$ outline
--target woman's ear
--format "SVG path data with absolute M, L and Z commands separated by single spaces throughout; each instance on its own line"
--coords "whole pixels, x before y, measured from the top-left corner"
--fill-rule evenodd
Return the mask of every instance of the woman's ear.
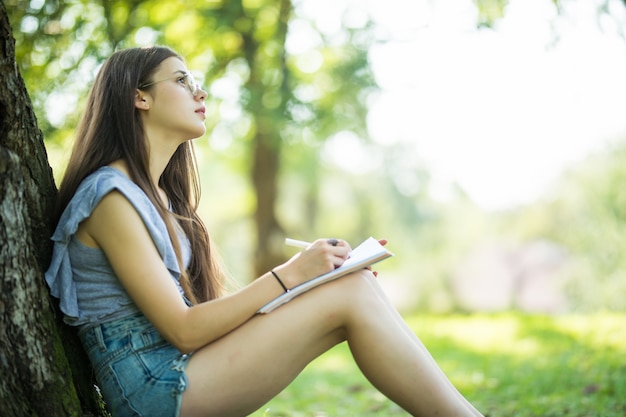
M 135 107 L 142 110 L 148 110 L 150 107 L 147 97 L 144 93 L 139 90 L 137 90 L 135 98 Z

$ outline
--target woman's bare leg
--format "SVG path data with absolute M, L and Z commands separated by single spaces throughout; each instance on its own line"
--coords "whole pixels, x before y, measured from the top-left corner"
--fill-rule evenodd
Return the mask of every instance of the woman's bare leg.
M 438 365 L 426 347 L 409 326 L 389 299 L 380 285 L 379 286 L 377 280 L 372 286 L 373 290 L 378 294 L 381 299 L 386 305 L 391 315 L 395 318 L 397 325 L 403 329 L 408 336 L 412 339 L 416 346 L 422 349 L 425 355 L 430 358 L 432 363 L 440 374 L 440 377 L 447 382 L 451 389 L 455 391 L 459 397 L 463 400 L 469 410 L 471 410 L 474 416 L 483 416 L 458 390 L 447 377 Z
M 310 361 L 343 340 L 347 340 L 358 365 L 368 379 L 385 395 L 415 416 L 480 416 L 452 386 L 415 335 L 409 330 L 378 288 L 378 284 L 370 272 L 363 271 L 321 286 L 296 299 L 267 315 L 255 317 L 229 334 L 194 353 L 187 368 L 189 386 L 184 395 L 181 416 L 244 416 L 259 408 L 286 387 Z

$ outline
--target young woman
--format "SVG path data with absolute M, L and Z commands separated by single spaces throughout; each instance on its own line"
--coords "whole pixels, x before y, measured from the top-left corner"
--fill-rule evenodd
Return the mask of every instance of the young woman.
M 481 416 L 447 380 L 418 338 L 409 329 L 384 294 L 371 271 L 362 270 L 312 290 L 266 315 L 254 314 L 262 306 L 288 289 L 343 264 L 351 249 L 347 243 L 318 239 L 309 247 L 234 293 L 222 296 L 219 271 L 205 227 L 196 213 L 198 193 L 197 173 L 190 140 L 205 134 L 205 92 L 194 82 L 182 58 L 166 47 L 134 48 L 114 53 L 103 65 L 92 88 L 70 160 L 59 190 L 59 223 L 53 236 L 55 254 L 45 277 L 54 296 L 58 298 L 67 323 L 79 327 L 79 336 L 91 360 L 105 403 L 114 416 L 244 416 L 256 410 L 287 386 L 309 362 L 338 343 L 347 341 L 360 370 L 384 394 L 414 416 Z

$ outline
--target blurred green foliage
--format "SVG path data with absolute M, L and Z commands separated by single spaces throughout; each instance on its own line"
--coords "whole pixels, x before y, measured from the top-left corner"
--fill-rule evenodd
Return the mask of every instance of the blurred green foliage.
M 496 24 L 499 19 L 505 16 L 510 0 L 473 0 L 478 12 L 477 21 L 478 26 L 481 27 L 491 28 Z M 616 0 L 599 0 L 595 2 L 597 9 L 598 15 L 610 15 L 611 11 L 611 6 L 615 4 Z M 560 11 L 564 3 L 575 1 L 576 0 L 544 0 L 547 2 L 551 2 L 559 12 Z M 621 0 L 622 4 L 626 6 L 626 0 Z
M 478 12 L 478 22 L 479 26 L 490 27 L 499 19 L 503 17 L 505 13 L 505 9 L 509 2 L 509 0 L 473 0 L 477 8 Z
M 289 0 L 203 1 L 172 2 L 160 0 L 127 2 L 105 0 L 93 1 L 23 1 L 7 0 L 17 46 L 16 56 L 33 102 L 39 123 L 51 151 L 63 157 L 88 89 L 101 62 L 116 49 L 157 43 L 171 46 L 186 58 L 188 67 L 198 72 L 210 94 L 206 102 L 207 112 L 208 140 L 200 141 L 198 147 L 207 149 L 207 143 L 232 165 L 234 171 L 249 176 L 253 189 L 252 198 L 246 199 L 246 213 L 255 218 L 253 235 L 257 245 L 247 253 L 255 253 L 257 274 L 284 258 L 282 244 L 276 243 L 285 232 L 274 212 L 283 151 L 299 156 L 301 187 L 310 187 L 307 195 L 316 200 L 318 164 L 314 149 L 329 136 L 348 130 L 368 142 L 365 120 L 368 96 L 377 90 L 368 63 L 367 52 L 373 36 L 370 22 L 365 20 L 330 33 L 323 32 L 312 22 L 300 16 Z M 288 24 L 295 40 L 288 44 L 286 36 Z M 62 171 L 62 162 L 54 166 L 57 179 Z
M 431 179 L 408 144 L 380 145 L 369 140 L 367 129 L 368 102 L 378 91 L 368 63 L 368 48 L 377 41 L 376 29 L 369 19 L 350 19 L 346 10 L 340 28 L 323 30 L 302 10 L 305 2 L 266 0 L 115 1 L 111 0 L 4 0 L 10 15 L 17 49 L 17 59 L 35 109 L 57 179 L 61 172 L 68 146 L 88 89 L 101 62 L 116 49 L 156 43 L 170 45 L 186 57 L 188 67 L 199 75 L 210 94 L 207 100 L 207 137 L 196 142 L 204 188 L 201 210 L 235 277 L 244 283 L 256 274 L 253 260 L 259 249 L 272 246 L 283 257 L 293 254 L 281 246 L 280 232 L 302 240 L 320 236 L 340 236 L 356 244 L 370 235 L 390 239 L 389 247 L 398 255 L 380 267 L 384 274 L 396 279 L 412 294 L 412 308 L 450 310 L 458 307 L 450 285 L 457 267 L 471 249 L 482 242 L 498 238 L 518 246 L 530 241 L 548 239 L 566 250 L 568 257 L 563 280 L 572 308 L 583 310 L 626 310 L 625 291 L 625 200 L 619 188 L 626 176 L 622 161 L 626 155 L 625 145 L 618 145 L 571 169 L 549 195 L 531 206 L 495 213 L 482 211 L 458 188 L 444 203 L 431 196 Z M 478 12 L 477 26 L 491 26 L 506 12 L 507 0 L 475 0 Z M 261 204 L 276 215 L 267 233 L 254 222 Z M 268 200 L 255 182 L 271 177 L 277 193 Z M 256 164 L 274 167 L 267 175 L 252 168 Z M 265 145 L 267 154 L 259 154 L 259 144 Z
M 566 271 L 566 289 L 573 305 L 584 310 L 626 310 L 626 302 L 623 296 L 626 292 L 626 197 L 622 188 L 626 182 L 626 141 L 622 141 L 609 146 L 603 151 L 592 155 L 563 175 L 552 194 L 548 196 L 533 209 L 537 222 L 534 226 L 534 233 L 544 235 L 568 249 L 571 262 Z

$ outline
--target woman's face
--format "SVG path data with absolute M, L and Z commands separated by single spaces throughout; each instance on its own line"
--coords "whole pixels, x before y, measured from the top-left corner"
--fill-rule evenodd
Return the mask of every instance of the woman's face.
M 141 99 L 137 104 L 137 108 L 144 111 L 144 127 L 148 135 L 167 139 L 174 138 L 181 142 L 202 136 L 206 132 L 205 119 L 205 108 L 204 103 L 207 93 L 196 85 L 192 78 L 188 78 L 189 72 L 184 63 L 176 57 L 170 57 L 163 61 L 153 76 L 151 86 L 139 90 L 139 95 Z M 196 90 L 194 96 L 191 90 Z

